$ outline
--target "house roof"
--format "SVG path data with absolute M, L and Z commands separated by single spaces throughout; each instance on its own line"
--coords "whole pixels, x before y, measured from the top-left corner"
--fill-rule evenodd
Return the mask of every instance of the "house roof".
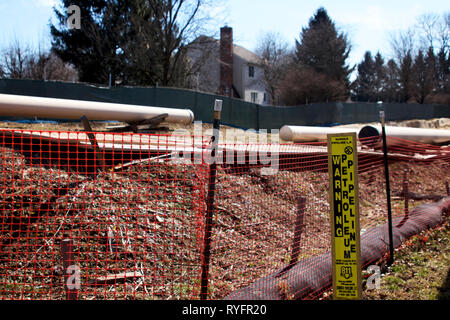
M 236 55 L 240 57 L 244 60 L 250 63 L 257 64 L 261 64 L 262 62 L 262 58 L 258 55 L 251 51 L 243 47 L 238 45 L 234 45 L 233 52 Z
M 241 46 L 233 44 L 233 54 L 238 56 L 245 61 L 254 64 L 262 64 L 262 58 L 255 53 Z M 200 49 L 199 47 L 208 45 L 209 47 L 212 43 L 217 46 L 217 51 L 220 47 L 220 40 L 205 36 L 200 36 L 188 46 L 195 48 Z

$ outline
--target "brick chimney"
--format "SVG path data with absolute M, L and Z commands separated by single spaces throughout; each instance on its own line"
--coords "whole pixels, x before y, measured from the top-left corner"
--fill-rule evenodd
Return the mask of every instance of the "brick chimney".
M 220 42 L 220 83 L 219 94 L 232 97 L 233 75 L 233 33 L 231 27 L 223 27 L 219 30 L 221 31 Z

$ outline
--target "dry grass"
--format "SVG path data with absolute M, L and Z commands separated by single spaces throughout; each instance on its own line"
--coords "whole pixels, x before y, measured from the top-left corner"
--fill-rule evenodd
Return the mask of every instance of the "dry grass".
M 383 274 L 380 283 L 380 287 L 376 289 L 370 289 L 366 288 L 363 292 L 363 298 L 370 300 L 450 300 L 450 222 L 449 217 L 447 217 L 443 224 L 439 227 L 433 230 L 424 231 L 420 235 L 414 236 L 408 240 L 399 248 L 395 250 L 395 259 L 393 264 L 386 273 Z
M 83 176 L 50 167 L 34 166 L 20 154 L 4 149 L 2 153 L 4 169 L 0 173 L 3 193 L 0 197 L 2 205 L 0 265 L 3 271 L 0 285 L 12 294 L 7 298 L 31 298 L 35 297 L 57 299 L 64 295 L 59 277 L 54 272 L 61 264 L 59 248 L 60 241 L 67 236 L 74 239 L 79 267 L 83 270 L 82 285 L 98 277 L 130 271 L 141 271 L 148 277 L 146 286 L 141 285 L 141 289 L 156 297 L 177 298 L 174 287 L 192 285 L 193 272 L 188 267 L 199 263 L 198 229 L 200 225 L 199 208 L 194 207 L 196 203 L 201 203 L 203 191 L 200 185 L 193 185 L 199 179 L 193 176 L 201 173 L 201 169 L 187 171 L 185 167 L 175 165 L 169 166 L 152 165 L 126 168 L 120 173 L 101 173 L 94 176 Z M 87 289 L 81 298 L 86 299 L 124 298 L 136 296 L 136 285 L 126 285 L 114 288 Z M 118 244 L 117 253 L 111 251 L 110 240 Z M 124 292 L 117 293 L 118 288 Z

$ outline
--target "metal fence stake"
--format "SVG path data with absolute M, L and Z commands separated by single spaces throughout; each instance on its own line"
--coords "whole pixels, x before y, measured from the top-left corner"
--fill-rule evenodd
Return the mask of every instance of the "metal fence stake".
M 387 198 L 388 220 L 389 246 L 389 258 L 387 263 L 389 266 L 392 265 L 394 258 L 393 235 L 392 217 L 391 198 L 390 182 L 388 157 L 385 124 L 385 115 L 384 111 L 380 111 L 380 117 L 382 129 L 383 150 L 384 158 L 384 166 L 385 170 L 386 190 Z
M 214 200 L 215 194 L 216 175 L 217 169 L 216 154 L 218 146 L 219 138 L 220 122 L 222 106 L 222 100 L 215 100 L 214 115 L 213 134 L 211 146 L 211 162 L 210 166 L 208 190 L 207 201 L 207 209 L 205 223 L 204 245 L 202 267 L 200 300 L 207 300 L 208 290 L 208 282 L 210 258 L 212 225 L 213 215 L 216 208 Z

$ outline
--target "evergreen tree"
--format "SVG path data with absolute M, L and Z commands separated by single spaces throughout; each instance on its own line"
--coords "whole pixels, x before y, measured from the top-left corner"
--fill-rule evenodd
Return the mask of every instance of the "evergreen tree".
M 300 34 L 300 40 L 296 42 L 296 47 L 295 58 L 299 74 L 317 75 L 322 81 L 324 77 L 335 84 L 329 88 L 334 88 L 340 90 L 337 92 L 326 94 L 327 97 L 339 97 L 341 100 L 343 96 L 341 90 L 342 87 L 346 88 L 347 93 L 344 93 L 344 99 L 348 94 L 350 85 L 349 76 L 353 69 L 346 64 L 351 48 L 346 35 L 338 32 L 334 23 L 330 18 L 326 10 L 321 6 L 309 21 L 308 26 L 303 28 Z M 301 96 L 309 96 L 307 92 Z M 326 101 L 324 96 L 322 101 Z
M 330 77 L 331 79 L 345 83 L 348 88 L 349 84 L 349 76 L 353 69 L 349 67 L 346 63 L 350 53 L 351 47 L 345 34 L 338 32 L 334 23 L 330 18 L 326 10 L 322 7 L 316 11 L 313 17 L 309 20 L 309 25 L 303 28 L 300 37 L 300 41 L 296 41 L 296 57 L 300 65 L 305 67 L 309 67 L 318 73 L 322 73 Z
M 54 25 L 49 26 L 53 38 L 52 45 L 52 50 L 65 62 L 73 64 L 79 72 L 79 79 L 83 82 L 100 83 L 107 84 L 110 73 L 113 81 L 121 72 L 123 66 L 121 45 L 120 41 L 123 23 L 120 12 L 126 9 L 127 1 L 101 0 L 92 1 L 88 0 L 61 0 L 63 9 L 60 11 L 54 7 L 54 11 L 59 22 L 59 29 Z M 67 24 L 70 15 L 65 9 L 74 4 L 80 8 L 81 16 L 81 29 L 68 29 Z
M 431 84 L 428 80 L 428 72 L 426 64 L 425 59 L 421 50 L 419 50 L 417 55 L 414 61 L 413 72 L 413 82 L 414 90 L 413 90 L 415 98 L 417 102 L 423 104 L 427 95 L 431 92 Z
M 430 46 L 427 52 L 427 54 L 425 58 L 425 62 L 427 71 L 427 81 L 430 85 L 431 89 L 430 90 L 432 94 L 433 94 L 439 91 L 438 80 L 438 64 L 436 56 L 434 53 L 434 49 Z
M 438 66 L 438 82 L 439 90 L 444 93 L 449 94 L 450 92 L 450 85 L 449 81 L 450 73 L 450 55 L 444 47 L 442 47 L 439 52 L 437 56 Z
M 375 63 L 373 59 L 370 51 L 366 51 L 363 61 L 357 65 L 357 72 L 358 70 L 357 78 L 354 85 L 355 87 L 355 97 L 357 101 L 369 102 L 373 100 L 373 90 L 375 83 L 376 71 L 375 67 Z
M 175 1 L 165 0 L 61 0 L 62 10 L 54 9 L 56 15 L 59 22 L 58 26 L 51 25 L 52 43 L 53 50 L 66 62 L 73 64 L 79 71 L 81 81 L 97 83 L 107 83 L 110 73 L 114 84 L 116 79 L 123 84 L 142 85 L 183 86 L 187 76 L 185 53 L 186 44 L 193 39 L 203 23 L 208 20 L 207 11 L 202 8 L 209 6 L 217 2 L 210 0 L 179 0 Z M 81 10 L 81 29 L 69 29 L 66 23 L 70 15 L 65 10 L 71 5 L 77 5 Z
M 434 95 L 439 89 L 437 84 L 437 80 L 438 74 L 436 66 L 436 59 L 433 48 L 430 46 L 425 57 L 420 49 L 415 59 L 414 64 L 413 70 L 414 84 L 415 90 L 414 90 L 416 101 L 419 103 L 425 103 L 426 99 L 432 95 Z
M 386 80 L 386 72 L 384 64 L 384 60 L 379 51 L 373 60 L 371 51 L 367 51 L 362 62 L 358 64 L 357 69 L 358 71 L 357 78 L 354 83 L 355 91 L 355 99 L 359 101 L 372 102 L 383 100 L 384 96 L 384 88 Z
M 386 63 L 385 74 L 385 83 L 383 93 L 383 101 L 388 102 L 401 102 L 400 96 L 401 88 L 400 89 L 399 69 L 396 63 L 392 58 Z
M 161 46 L 159 37 L 156 30 L 159 26 L 157 13 L 146 2 L 138 0 L 133 0 L 133 5 L 128 8 L 126 14 L 126 22 L 122 42 L 123 49 L 126 54 L 126 58 L 124 68 L 123 83 L 129 85 L 151 85 L 162 84 L 161 79 L 162 69 Z
M 374 101 L 380 101 L 384 100 L 384 93 L 386 82 L 386 69 L 384 60 L 380 52 L 377 52 L 374 63 L 375 67 L 375 73 L 374 94 Z
M 410 52 L 408 51 L 405 56 L 401 61 L 399 69 L 400 96 L 401 102 L 408 102 L 414 95 L 414 90 L 413 67 L 413 62 L 412 57 Z

